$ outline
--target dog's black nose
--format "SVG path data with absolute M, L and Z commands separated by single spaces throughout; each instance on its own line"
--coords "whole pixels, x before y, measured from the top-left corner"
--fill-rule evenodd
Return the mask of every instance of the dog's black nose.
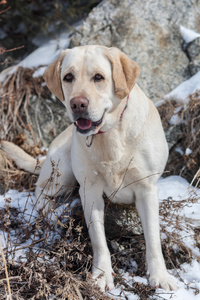
M 75 97 L 70 100 L 70 104 L 71 108 L 74 113 L 81 113 L 86 111 L 87 110 L 89 101 L 88 100 L 86 97 Z

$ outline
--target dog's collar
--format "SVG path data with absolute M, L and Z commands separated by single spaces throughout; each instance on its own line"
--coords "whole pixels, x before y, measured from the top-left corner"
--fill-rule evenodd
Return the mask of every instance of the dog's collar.
M 125 110 L 126 110 L 128 104 L 129 96 L 128 94 L 126 101 L 126 104 L 120 116 L 120 120 L 121 120 Z M 100 130 L 95 134 L 102 134 L 106 132 L 105 130 L 105 132 Z

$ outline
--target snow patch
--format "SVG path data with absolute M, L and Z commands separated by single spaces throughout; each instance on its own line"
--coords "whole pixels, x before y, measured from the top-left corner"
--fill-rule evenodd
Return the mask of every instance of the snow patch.
M 60 35 L 57 39 L 51 40 L 50 40 L 42 45 L 37 49 L 34 51 L 18 64 L 18 65 L 10 67 L 11 68 L 6 69 L 0 73 L 0 82 L 3 82 L 6 78 L 7 76 L 12 74 L 16 71 L 18 67 L 29 68 L 31 69 L 36 68 L 40 68 L 34 72 L 33 77 L 43 76 L 46 66 L 47 66 L 55 60 L 61 51 L 67 48 L 68 48 L 70 41 L 69 32 Z
M 32 76 L 34 77 L 32 78 L 34 78 L 38 77 L 43 76 L 44 73 L 46 69 L 46 66 L 42 67 L 40 67 L 34 72 Z
M 194 31 L 183 26 L 180 26 L 180 31 L 182 36 L 184 40 L 187 44 L 191 42 L 197 38 L 200 37 L 200 34 Z
M 159 198 L 161 202 L 163 199 L 167 199 L 170 197 L 177 201 L 182 199 L 183 197 L 187 192 L 190 186 L 187 180 L 179 176 L 175 175 L 164 178 L 160 178 L 158 181 Z
M 189 148 L 186 148 L 185 153 L 187 155 L 193 154 L 192 153 L 193 151 Z
M 168 101 L 173 100 L 179 103 L 187 102 L 188 100 L 189 95 L 193 93 L 198 89 L 200 89 L 200 71 L 193 76 L 189 79 L 183 82 L 174 89 L 171 92 L 164 96 L 164 99 Z
M 66 49 L 69 45 L 70 40 L 69 35 L 69 33 L 61 35 L 58 39 L 55 40 L 51 40 L 47 43 L 40 47 L 34 51 L 23 60 L 20 62 L 18 66 L 21 66 L 25 68 L 36 68 L 40 66 L 46 66 L 48 65 L 55 60 L 55 59 L 59 54 L 61 50 Z
M 169 217 L 183 216 L 183 221 L 184 223 L 184 218 L 196 221 L 195 225 L 200 226 L 200 189 L 191 187 L 187 180 L 179 176 L 170 176 L 165 178 L 160 178 L 158 182 L 159 194 L 160 203 L 161 202 L 169 198 L 169 205 L 171 200 L 176 201 L 191 199 L 195 198 L 197 201 L 188 201 L 187 205 L 181 207 L 176 210 L 172 208 L 169 212 Z M 194 258 L 191 263 L 185 263 L 181 265 L 179 270 L 171 270 L 170 274 L 174 276 L 179 288 L 176 292 L 168 292 L 168 293 L 161 289 L 157 289 L 151 299 L 160 299 L 195 300 L 200 299 L 199 293 L 195 295 L 195 291 L 200 291 L 200 262 Z M 14 207 L 22 212 L 26 212 L 22 216 L 31 223 L 31 218 L 37 217 L 37 212 L 34 207 L 35 199 L 33 194 L 25 191 L 21 192 L 10 190 L 4 196 L 0 195 L 0 207 L 1 209 L 5 207 L 5 199 L 10 199 L 9 207 Z M 199 257 L 200 253 L 199 249 L 195 245 L 194 236 L 192 230 L 187 228 L 183 222 L 179 233 L 184 244 L 190 248 L 193 254 Z M 128 272 L 120 269 L 120 273 L 123 278 L 125 283 L 130 286 L 130 290 L 136 281 L 147 286 L 148 282 L 146 277 L 134 276 L 134 271 L 137 267 L 137 265 L 133 260 L 130 264 L 130 268 L 133 272 Z M 114 299 L 119 299 L 123 300 L 127 299 L 132 300 L 138 300 L 139 298 L 132 290 L 129 292 L 124 290 L 122 285 L 121 285 L 107 293 Z M 26 249 L 21 247 L 21 250 L 16 250 L 14 259 L 17 261 L 24 261 L 26 258 Z M 50 220 L 56 225 L 57 217 L 62 213 L 63 205 L 55 211 L 55 217 L 53 212 Z M 167 222 L 160 217 L 160 221 L 162 225 L 166 225 L 165 230 L 169 232 L 173 232 L 177 229 L 171 224 L 164 224 Z M 5 248 L 7 240 L 7 233 L 0 231 L 0 242 Z M 14 246 L 15 236 L 13 230 L 8 237 L 12 240 L 9 243 L 9 250 Z M 81 199 L 75 199 L 70 206 L 70 208 L 74 207 Z M 25 246 L 29 244 L 29 240 L 28 240 L 20 246 Z M 164 233 L 160 236 L 165 240 L 166 236 Z M 177 246 L 174 251 L 179 252 L 179 250 Z M 51 234 L 47 239 L 52 239 Z

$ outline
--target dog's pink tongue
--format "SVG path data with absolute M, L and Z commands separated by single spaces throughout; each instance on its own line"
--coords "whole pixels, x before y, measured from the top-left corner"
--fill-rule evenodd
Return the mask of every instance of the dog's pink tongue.
M 89 129 L 92 125 L 92 121 L 87 119 L 81 118 L 80 117 L 77 121 L 77 124 L 80 129 L 84 130 Z

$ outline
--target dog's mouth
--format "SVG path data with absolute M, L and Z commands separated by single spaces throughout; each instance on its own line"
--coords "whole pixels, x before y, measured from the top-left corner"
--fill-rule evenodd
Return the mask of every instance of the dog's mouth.
M 77 128 L 77 132 L 78 131 L 83 134 L 86 134 L 91 131 L 95 131 L 101 124 L 103 120 L 104 115 L 104 113 L 102 117 L 99 121 L 93 122 L 92 120 L 84 118 L 80 118 L 76 120 L 76 122 L 74 123 Z

